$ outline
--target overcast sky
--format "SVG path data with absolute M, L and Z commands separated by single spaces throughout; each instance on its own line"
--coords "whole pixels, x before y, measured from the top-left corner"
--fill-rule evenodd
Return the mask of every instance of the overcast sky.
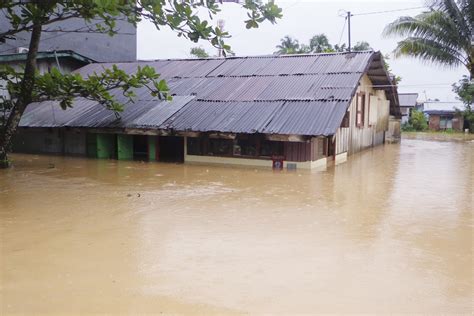
M 425 0 L 306 0 L 280 1 L 276 0 L 277 4 L 282 8 L 284 17 L 275 25 L 266 23 L 258 29 L 246 30 L 243 22 L 246 17 L 246 13 L 239 5 L 231 3 L 223 4 L 223 9 L 217 18 L 225 20 L 225 28 L 233 37 L 227 41 L 237 56 L 260 55 L 265 55 L 273 53 L 281 38 L 286 35 L 290 35 L 298 39 L 302 43 L 307 43 L 314 34 L 325 33 L 333 44 L 341 43 L 347 43 L 347 26 L 342 34 L 345 21 L 342 10 L 350 11 L 356 16 L 352 16 L 352 42 L 366 40 L 376 50 L 381 50 L 384 54 L 392 52 L 396 45 L 398 38 L 383 38 L 381 34 L 386 24 L 403 15 L 415 15 L 421 12 Z M 402 77 L 399 92 L 418 92 L 420 100 L 424 100 L 426 96 L 432 99 L 437 98 L 443 101 L 456 101 L 450 85 L 469 73 L 464 68 L 448 69 L 408 58 L 392 59 L 389 62 L 394 73 Z M 182 38 L 178 38 L 174 32 L 167 30 L 157 31 L 152 24 L 144 22 L 138 26 L 138 59 L 188 58 L 190 47 L 199 46 L 205 48 L 212 56 L 218 52 L 205 42 L 193 43 Z M 404 11 L 389 12 L 357 16 L 357 14 L 391 10 L 402 10 Z

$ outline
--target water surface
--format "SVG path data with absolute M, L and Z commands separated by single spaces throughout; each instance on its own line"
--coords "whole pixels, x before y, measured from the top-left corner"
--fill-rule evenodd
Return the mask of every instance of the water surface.
M 348 162 L 323 172 L 276 172 L 258 169 L 110 161 L 30 155 L 14 155 L 15 167 L 9 170 L 0 170 L 0 273 L 0 314 L 144 313 L 242 314 L 281 313 L 285 314 L 338 312 L 343 313 L 473 313 L 473 226 L 474 142 L 467 140 L 454 141 L 418 139 L 405 139 L 401 145 L 387 145 L 352 156 Z

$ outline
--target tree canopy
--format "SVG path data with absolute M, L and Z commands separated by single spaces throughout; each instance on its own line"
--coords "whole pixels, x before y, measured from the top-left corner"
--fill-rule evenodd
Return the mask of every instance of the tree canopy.
M 411 56 L 428 62 L 432 62 L 448 66 L 464 66 L 470 73 L 470 78 L 474 80 L 474 0 L 434 0 L 428 10 L 414 17 L 406 16 L 401 17 L 385 27 L 384 34 L 387 36 L 400 36 L 405 38 L 398 43 L 394 52 L 397 57 L 402 56 Z
M 190 49 L 190 55 L 195 57 L 198 58 L 208 58 L 209 56 L 208 52 L 203 48 L 201 47 L 194 47 Z
M 323 33 L 314 35 L 310 40 L 308 45 L 302 44 L 296 39 L 288 35 L 287 35 L 280 40 L 280 44 L 276 46 L 277 49 L 276 54 L 297 54 L 320 53 L 344 52 L 348 51 L 348 47 L 344 44 L 340 45 L 339 44 L 333 45 L 330 43 L 328 37 Z M 361 41 L 356 43 L 351 49 L 353 51 L 361 51 L 372 50 L 369 43 L 365 41 Z

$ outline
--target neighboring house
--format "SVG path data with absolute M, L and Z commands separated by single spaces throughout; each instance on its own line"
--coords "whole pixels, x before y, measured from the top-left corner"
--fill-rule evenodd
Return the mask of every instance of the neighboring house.
M 429 125 L 429 129 L 435 131 L 452 129 L 458 131 L 463 131 L 464 121 L 461 111 L 464 109 L 464 104 L 460 102 L 450 102 L 430 101 L 426 101 L 423 105 L 423 112 L 428 119 Z
M 37 57 L 37 66 L 38 72 L 42 74 L 50 71 L 52 67 L 57 67 L 62 73 L 68 73 L 96 61 L 69 50 L 62 50 L 64 51 L 38 52 Z M 12 67 L 17 70 L 20 70 L 26 60 L 27 54 L 26 52 L 22 53 L 18 53 L 5 55 L 0 55 L 0 66 L 7 65 Z M 4 124 L 9 113 L 9 109 L 3 107 L 0 103 L 0 127 Z M 3 97 L 9 98 L 8 92 L 6 91 L 5 82 L 0 79 L 0 96 Z
M 90 31 L 98 21 L 92 21 L 86 24 L 85 19 L 73 18 L 63 21 L 54 23 L 43 27 L 44 31 L 41 36 L 39 51 L 58 51 L 69 50 L 86 57 L 101 62 L 109 62 L 132 61 L 136 61 L 137 39 L 136 28 L 131 24 L 125 21 L 119 20 L 116 22 L 118 33 L 112 37 L 107 34 L 98 33 L 94 33 Z M 0 55 L 10 55 L 28 50 L 30 37 L 29 32 L 22 32 L 17 35 L 15 39 L 7 39 L 4 43 L 0 42 Z M 0 29 L 5 30 L 9 29 L 10 25 L 8 20 L 2 15 L 0 15 Z
M 398 96 L 399 96 L 400 110 L 402 117 L 401 122 L 402 124 L 407 123 L 411 115 L 411 113 L 412 109 L 416 108 L 417 105 L 418 93 L 399 93 Z
M 315 168 L 346 160 L 348 155 L 384 143 L 385 139 L 396 137 L 400 126 L 400 112 L 397 92 L 386 71 L 380 52 L 343 53 L 254 57 L 237 57 L 222 59 L 163 60 L 117 64 L 130 74 L 138 66 L 151 65 L 166 79 L 173 97 L 172 101 L 157 100 L 150 97 L 147 89 L 141 89 L 135 102 L 126 106 L 120 117 L 96 103 L 82 99 L 75 100 L 73 108 L 64 111 L 53 101 L 30 104 L 23 116 L 14 149 L 23 152 L 46 152 L 70 155 L 75 154 L 99 158 L 136 159 L 198 163 L 208 163 L 297 168 Z M 91 64 L 78 70 L 83 75 L 102 71 L 112 64 Z
M 39 73 L 49 72 L 54 67 L 65 73 L 71 72 L 88 64 L 97 62 L 94 60 L 70 50 L 61 50 L 59 51 L 40 51 L 37 55 L 37 69 Z M 18 69 L 24 65 L 27 57 L 27 52 L 22 53 L 6 54 L 0 56 L 0 65 L 8 65 L 16 69 Z

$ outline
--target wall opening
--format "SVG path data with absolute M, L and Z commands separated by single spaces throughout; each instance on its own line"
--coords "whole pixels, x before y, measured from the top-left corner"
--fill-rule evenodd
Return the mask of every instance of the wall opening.
M 164 162 L 180 162 L 180 163 L 184 162 L 184 137 L 167 136 L 159 137 L 159 161 Z
M 133 158 L 134 160 L 147 161 L 148 159 L 148 137 L 143 135 L 134 135 L 133 138 Z

